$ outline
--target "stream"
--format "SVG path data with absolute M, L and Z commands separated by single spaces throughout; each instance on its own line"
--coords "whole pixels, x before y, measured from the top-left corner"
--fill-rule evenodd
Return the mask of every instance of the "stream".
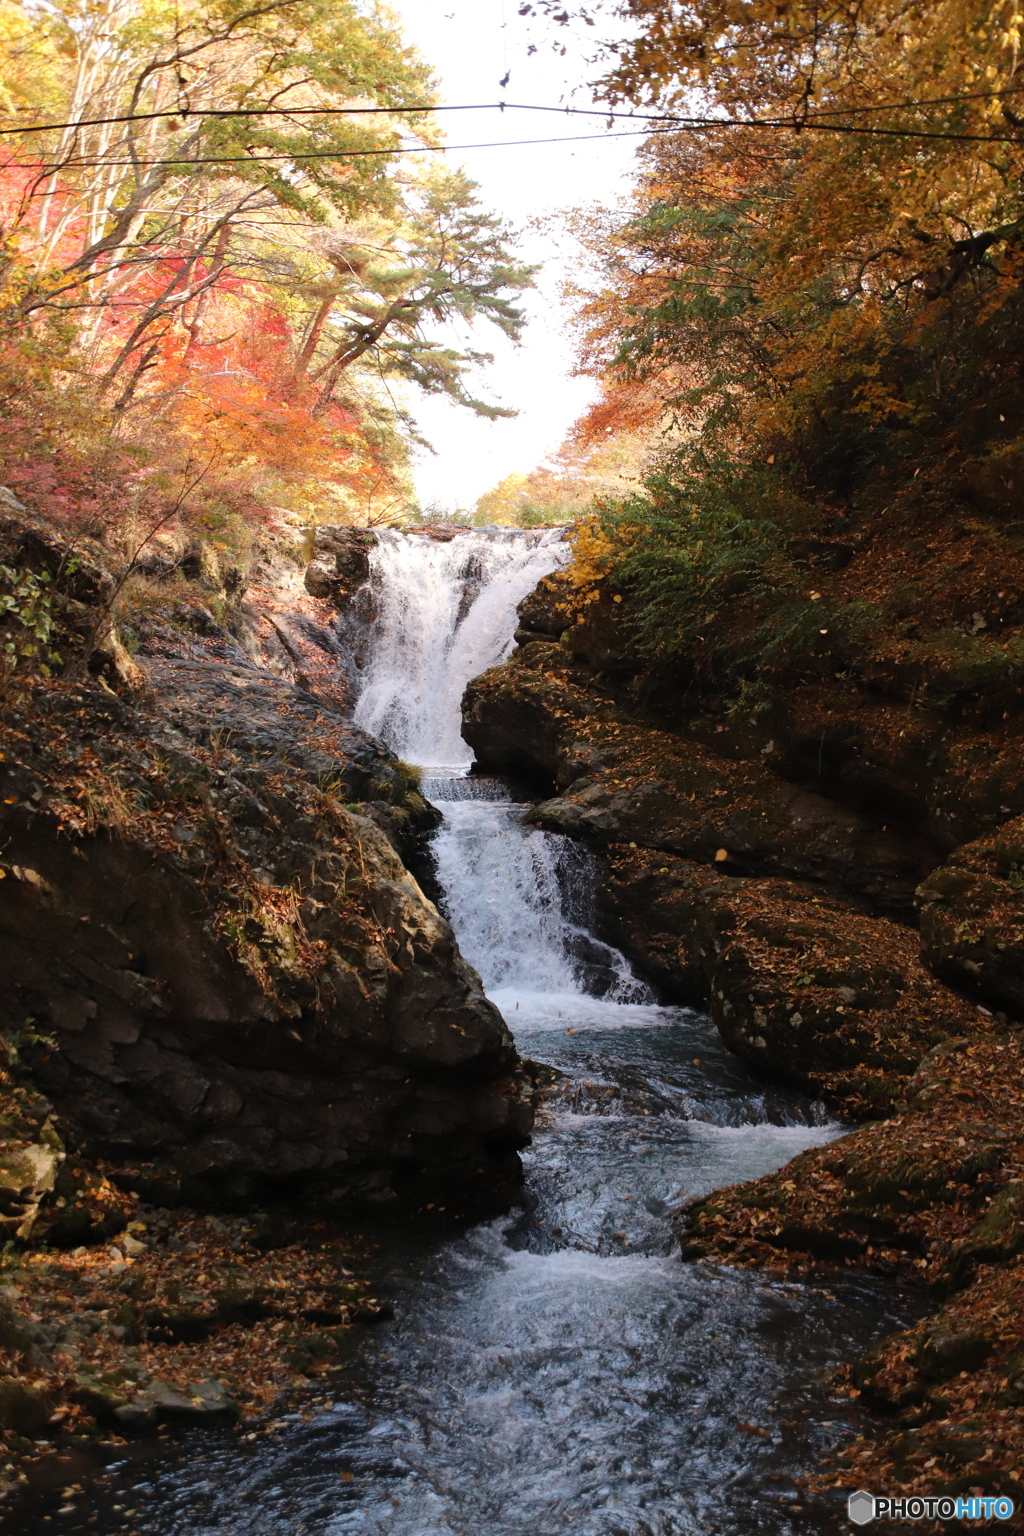
M 145 1536 L 333 1536 L 348 1532 L 400 1536 L 772 1536 L 840 1530 L 839 1505 L 802 1504 L 794 1479 L 863 1423 L 853 1402 L 829 1396 L 830 1369 L 906 1322 L 906 1307 L 891 1287 L 860 1277 L 831 1286 L 778 1282 L 753 1272 L 682 1263 L 674 1214 L 685 1201 L 776 1169 L 800 1151 L 842 1134 L 819 1103 L 751 1077 L 701 1013 L 661 1005 L 620 955 L 591 934 L 591 856 L 566 840 L 524 826 L 515 785 L 475 776 L 459 730 L 459 700 L 468 679 L 509 654 L 517 602 L 565 555 L 560 533 L 469 529 L 444 543 L 422 535 L 383 534 L 371 558 L 380 611 L 356 719 L 425 771 L 424 791 L 445 817 L 432 843 L 438 886 L 461 947 L 514 1032 L 520 1052 L 560 1072 L 524 1160 L 524 1203 L 511 1214 L 470 1229 L 390 1231 L 383 1240 L 382 1280 L 395 1304 L 395 1321 L 360 1336 L 350 1361 L 265 1437 L 187 1434 L 174 1453 L 116 1464 L 84 1530 L 125 1530 L 117 1505 Z

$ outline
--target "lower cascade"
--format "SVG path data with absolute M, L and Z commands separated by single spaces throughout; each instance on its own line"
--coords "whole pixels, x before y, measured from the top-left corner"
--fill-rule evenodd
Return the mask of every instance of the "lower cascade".
M 528 827 L 513 785 L 467 774 L 471 758 L 459 731 L 459 697 L 470 674 L 501 659 L 512 643 L 516 604 L 560 556 L 552 535 L 462 531 L 447 543 L 392 532 L 380 541 L 373 570 L 379 616 L 356 718 L 425 770 L 423 790 L 444 815 L 433 844 L 438 889 L 462 950 L 512 1029 L 521 1054 L 552 1069 L 554 1082 L 525 1163 L 522 1208 L 474 1229 L 380 1235 L 380 1282 L 395 1300 L 395 1322 L 362 1340 L 327 1402 L 287 1417 L 276 1440 L 192 1444 L 187 1459 L 157 1472 L 126 1461 L 115 1473 L 112 1496 L 146 1514 L 139 1529 L 164 1536 L 268 1536 L 350 1532 L 418 1536 L 735 1536 L 832 1529 L 832 1514 L 805 1510 L 795 1479 L 857 1419 L 852 1402 L 828 1396 L 829 1366 L 901 1324 L 897 1300 L 865 1278 L 824 1289 L 681 1261 L 674 1213 L 717 1187 L 759 1176 L 841 1133 L 818 1103 L 757 1081 L 723 1048 L 709 1019 L 685 1008 L 661 1006 L 619 953 L 592 936 L 590 858 L 568 840 Z

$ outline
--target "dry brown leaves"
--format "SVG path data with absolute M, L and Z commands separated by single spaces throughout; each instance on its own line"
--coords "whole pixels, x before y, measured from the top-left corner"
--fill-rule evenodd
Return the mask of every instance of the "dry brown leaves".
M 326 1223 L 309 1224 L 298 1240 L 266 1253 L 238 1236 L 245 1223 L 183 1212 L 164 1217 L 159 1245 L 144 1221 L 130 1223 L 137 1246 L 124 1253 L 124 1236 L 101 1248 L 28 1252 L 5 1265 L 1 1277 L 14 1325 L 61 1324 L 73 1319 L 91 1318 L 95 1332 L 74 1331 L 72 1344 L 57 1344 L 48 1357 L 36 1347 L 27 1352 L 0 1349 L 0 1373 L 44 1394 L 53 1409 L 50 1432 L 98 1432 L 96 1415 L 81 1388 L 97 1379 L 129 1402 L 156 1379 L 188 1398 L 198 1382 L 217 1381 L 244 1417 L 263 1414 L 280 1395 L 338 1364 L 351 1331 L 388 1315 L 390 1309 L 350 1267 L 360 1256 Z M 9 1457 L 20 1458 L 36 1449 L 17 1433 L 7 1432 L 0 1440 Z M 137 1240 L 152 1244 L 138 1252 Z

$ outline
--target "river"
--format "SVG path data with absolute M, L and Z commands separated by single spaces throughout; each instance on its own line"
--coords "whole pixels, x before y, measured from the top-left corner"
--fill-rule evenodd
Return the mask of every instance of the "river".
M 394 1231 L 384 1239 L 380 1271 L 395 1303 L 395 1321 L 361 1336 L 346 1367 L 260 1437 L 186 1435 L 173 1454 L 130 1456 L 116 1466 L 81 1530 L 138 1530 L 148 1536 L 550 1536 L 777 1536 L 839 1529 L 839 1507 L 803 1502 L 795 1478 L 860 1423 L 855 1404 L 829 1395 L 830 1370 L 906 1320 L 897 1295 L 868 1279 L 812 1287 L 680 1260 L 676 1210 L 709 1190 L 776 1169 L 801 1150 L 842 1134 L 820 1104 L 754 1079 L 722 1046 L 708 1018 L 684 1008 L 661 1006 L 620 955 L 590 933 L 593 868 L 577 846 L 524 825 L 515 786 L 467 774 L 472 760 L 459 732 L 459 699 L 469 678 L 509 653 L 517 603 L 565 554 L 559 533 L 462 531 L 449 541 L 386 532 L 372 554 L 379 615 L 356 718 L 425 770 L 424 790 L 445 816 L 432 844 L 439 891 L 462 948 L 512 1029 L 521 1052 L 561 1072 L 526 1156 L 523 1206 L 472 1230 Z

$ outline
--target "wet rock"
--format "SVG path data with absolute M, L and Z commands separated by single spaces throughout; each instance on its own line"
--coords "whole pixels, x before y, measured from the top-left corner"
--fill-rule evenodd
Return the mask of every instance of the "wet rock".
M 369 557 L 377 538 L 372 530 L 325 524 L 307 530 L 307 538 L 311 547 L 311 558 L 304 577 L 307 590 L 319 597 L 336 597 L 343 593 L 349 593 L 369 579 L 370 570 Z
M 927 1051 L 948 1036 L 969 1031 L 978 1019 L 967 1003 L 935 982 L 919 963 L 912 934 L 883 919 L 868 918 L 812 896 L 809 891 L 779 882 L 741 891 L 735 900 L 736 926 L 717 955 L 711 980 L 711 1012 L 725 1042 L 752 1064 L 760 1062 L 791 1079 L 836 1095 L 847 1089 L 864 1111 L 886 1110 Z
M 6 1299 L 0 1301 L 0 1349 L 12 1357 L 23 1353 L 31 1347 L 34 1342 L 25 1325 L 24 1319 L 11 1310 Z M 17 1296 L 17 1292 L 12 1292 L 12 1296 Z
M 145 1432 L 162 1423 L 190 1426 L 217 1426 L 232 1422 L 238 1417 L 238 1410 L 222 1383 L 207 1380 L 198 1382 L 182 1391 L 156 1378 L 151 1381 L 143 1392 L 113 1409 L 113 1417 L 122 1429 L 137 1432 Z
M 314 560 L 307 567 L 304 576 L 304 584 L 307 590 L 311 595 L 322 598 L 328 598 L 334 595 L 338 585 L 336 573 L 333 568 L 322 561 Z
M 20 1363 L 23 1371 L 34 1374 L 52 1372 L 54 1368 L 54 1362 L 40 1347 L 37 1343 L 33 1342 L 22 1354 Z
M 143 664 L 154 659 L 191 662 L 211 661 L 231 664 L 254 670 L 254 662 L 234 635 L 216 619 L 210 609 L 200 602 L 178 601 L 161 610 L 151 611 L 131 622 L 126 620 L 125 631 L 136 644 L 136 652 Z
M 158 1343 L 181 1344 L 191 1344 L 201 1342 L 212 1334 L 218 1322 L 217 1312 L 207 1306 L 203 1298 L 196 1298 L 194 1305 L 184 1305 L 168 1309 L 156 1308 L 147 1310 L 145 1317 L 149 1338 Z
M 946 1036 L 976 1032 L 984 1024 L 976 1009 L 941 984 L 920 964 L 915 934 L 892 921 L 866 915 L 804 883 L 730 877 L 670 855 L 615 845 L 606 850 L 601 902 L 602 935 L 623 949 L 673 1000 L 708 1007 L 725 1042 L 749 1063 L 844 1101 L 857 1114 L 885 1112 L 906 1087 L 926 1053 Z

